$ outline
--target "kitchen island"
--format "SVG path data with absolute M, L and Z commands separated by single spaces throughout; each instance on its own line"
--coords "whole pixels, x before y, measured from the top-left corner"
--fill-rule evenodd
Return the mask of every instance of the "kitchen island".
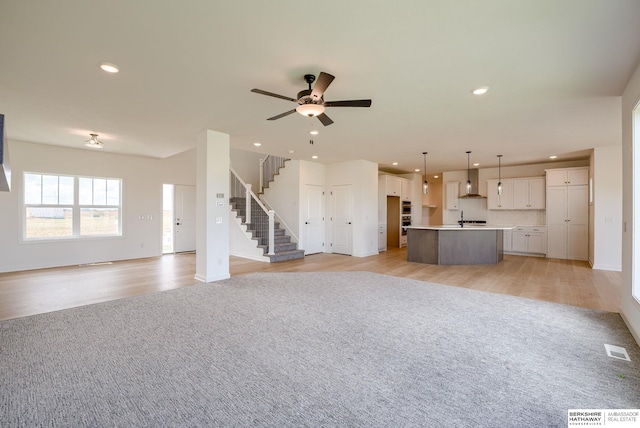
M 442 225 L 438 226 L 407 226 L 407 261 L 431 264 L 448 265 L 496 264 L 503 260 L 503 230 L 511 230 L 514 226 L 477 226 Z

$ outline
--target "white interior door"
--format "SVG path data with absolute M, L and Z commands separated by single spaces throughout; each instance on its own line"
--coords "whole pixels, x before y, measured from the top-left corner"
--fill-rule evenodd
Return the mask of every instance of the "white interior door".
M 305 185 L 304 219 L 303 230 L 303 243 L 306 255 L 311 254 L 319 253 L 324 251 L 324 236 L 325 232 L 324 221 L 324 187 L 316 185 Z
M 196 207 L 196 197 L 195 186 L 185 185 L 175 185 L 174 188 L 174 252 L 180 252 L 195 251 L 195 246 L 196 221 L 195 217 Z
M 352 185 L 338 185 L 331 188 L 332 208 L 332 252 L 341 254 L 352 255 L 353 249 L 353 229 L 352 225 L 353 215 L 353 206 Z

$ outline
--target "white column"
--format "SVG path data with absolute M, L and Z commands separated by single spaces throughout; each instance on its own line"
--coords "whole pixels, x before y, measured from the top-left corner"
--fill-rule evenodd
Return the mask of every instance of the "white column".
M 230 278 L 229 263 L 230 250 L 229 243 L 229 203 L 230 135 L 206 129 L 197 138 L 196 183 L 196 268 L 195 280 L 210 282 Z

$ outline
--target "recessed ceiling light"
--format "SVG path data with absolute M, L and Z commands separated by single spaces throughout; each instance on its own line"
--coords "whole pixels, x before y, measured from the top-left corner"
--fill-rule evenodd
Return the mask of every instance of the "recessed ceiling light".
M 551 159 L 555 159 L 559 156 L 555 155 L 552 155 L 548 157 Z
M 417 168 L 413 170 L 416 172 L 420 172 L 420 170 L 421 169 Z
M 481 164 L 477 163 L 474 163 L 473 166 L 478 166 Z
M 397 166 L 398 164 L 398 162 L 393 162 L 392 165 Z
M 309 133 L 312 135 L 318 135 L 319 131 L 318 131 L 314 129 L 315 130 L 311 130 Z
M 313 155 L 312 158 L 312 159 L 316 159 L 319 157 L 317 155 Z
M 257 147 L 260 147 L 262 144 L 259 142 L 254 142 L 253 145 Z
M 289 150 L 288 152 L 289 154 L 293 154 L 294 152 L 294 150 Z
M 111 73 L 117 73 L 119 72 L 119 68 L 117 65 L 110 63 L 103 62 L 98 64 L 100 68 L 104 71 Z
M 471 91 L 475 95 L 482 95 L 487 93 L 489 89 L 489 86 L 481 86 L 477 88 Z
M 432 176 L 437 179 L 438 178 L 440 177 L 437 175 Z

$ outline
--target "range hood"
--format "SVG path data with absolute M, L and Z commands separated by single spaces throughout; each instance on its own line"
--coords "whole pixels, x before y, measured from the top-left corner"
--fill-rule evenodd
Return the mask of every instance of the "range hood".
M 466 182 L 462 184 L 463 195 L 460 196 L 460 199 L 474 199 L 487 198 L 484 196 L 480 195 L 478 190 L 479 188 L 479 169 L 468 169 L 468 179 L 471 183 L 471 188 L 470 193 L 466 194 Z

